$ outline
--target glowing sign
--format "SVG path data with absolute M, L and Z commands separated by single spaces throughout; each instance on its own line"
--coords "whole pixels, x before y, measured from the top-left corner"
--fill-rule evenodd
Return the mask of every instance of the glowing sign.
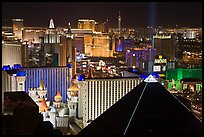
M 163 63 L 161 64 L 166 63 L 167 63 L 167 59 L 156 59 L 155 58 L 154 63 Z
M 170 36 L 163 36 L 165 35 L 160 36 L 156 35 L 157 36 L 153 36 L 153 38 L 164 39 L 170 39 L 171 38 L 171 34 Z
M 161 70 L 161 66 L 160 65 L 158 66 L 153 66 L 153 71 L 156 72 L 160 72 Z

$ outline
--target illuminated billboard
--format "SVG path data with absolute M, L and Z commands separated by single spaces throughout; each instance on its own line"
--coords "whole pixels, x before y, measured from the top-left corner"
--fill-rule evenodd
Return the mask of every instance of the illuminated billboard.
M 161 63 L 162 64 L 167 63 L 167 59 L 156 59 L 155 58 L 154 63 Z
M 155 66 L 157 65 L 153 66 L 153 72 L 160 72 L 161 70 L 161 66 L 159 65 Z

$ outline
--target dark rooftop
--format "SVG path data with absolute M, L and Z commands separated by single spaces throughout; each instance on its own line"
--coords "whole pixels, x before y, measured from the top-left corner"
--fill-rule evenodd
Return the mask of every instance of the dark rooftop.
M 148 83 L 144 81 L 141 83 L 112 106 L 92 122 L 81 131 L 78 135 L 201 135 L 202 127 L 202 122 L 182 103 L 172 94 L 164 87 L 158 82 Z

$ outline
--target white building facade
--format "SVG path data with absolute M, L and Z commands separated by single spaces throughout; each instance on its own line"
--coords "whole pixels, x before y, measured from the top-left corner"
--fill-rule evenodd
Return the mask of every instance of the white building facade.
M 81 96 L 81 100 L 80 100 L 78 108 L 81 108 L 81 104 L 82 106 L 82 110 L 78 109 L 78 113 L 83 115 L 83 126 L 85 127 L 92 121 L 102 114 L 105 111 L 119 100 L 135 87 L 142 82 L 143 79 L 137 78 L 116 78 L 118 79 L 112 78 L 108 78 L 110 79 L 87 79 L 84 81 L 80 81 L 78 82 L 79 90 L 79 96 Z

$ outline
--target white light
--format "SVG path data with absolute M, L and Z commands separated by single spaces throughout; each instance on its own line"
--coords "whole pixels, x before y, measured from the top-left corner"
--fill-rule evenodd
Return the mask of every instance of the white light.
M 149 83 L 158 82 L 152 75 L 149 75 L 144 81 Z
M 132 55 L 135 56 L 135 54 Z

